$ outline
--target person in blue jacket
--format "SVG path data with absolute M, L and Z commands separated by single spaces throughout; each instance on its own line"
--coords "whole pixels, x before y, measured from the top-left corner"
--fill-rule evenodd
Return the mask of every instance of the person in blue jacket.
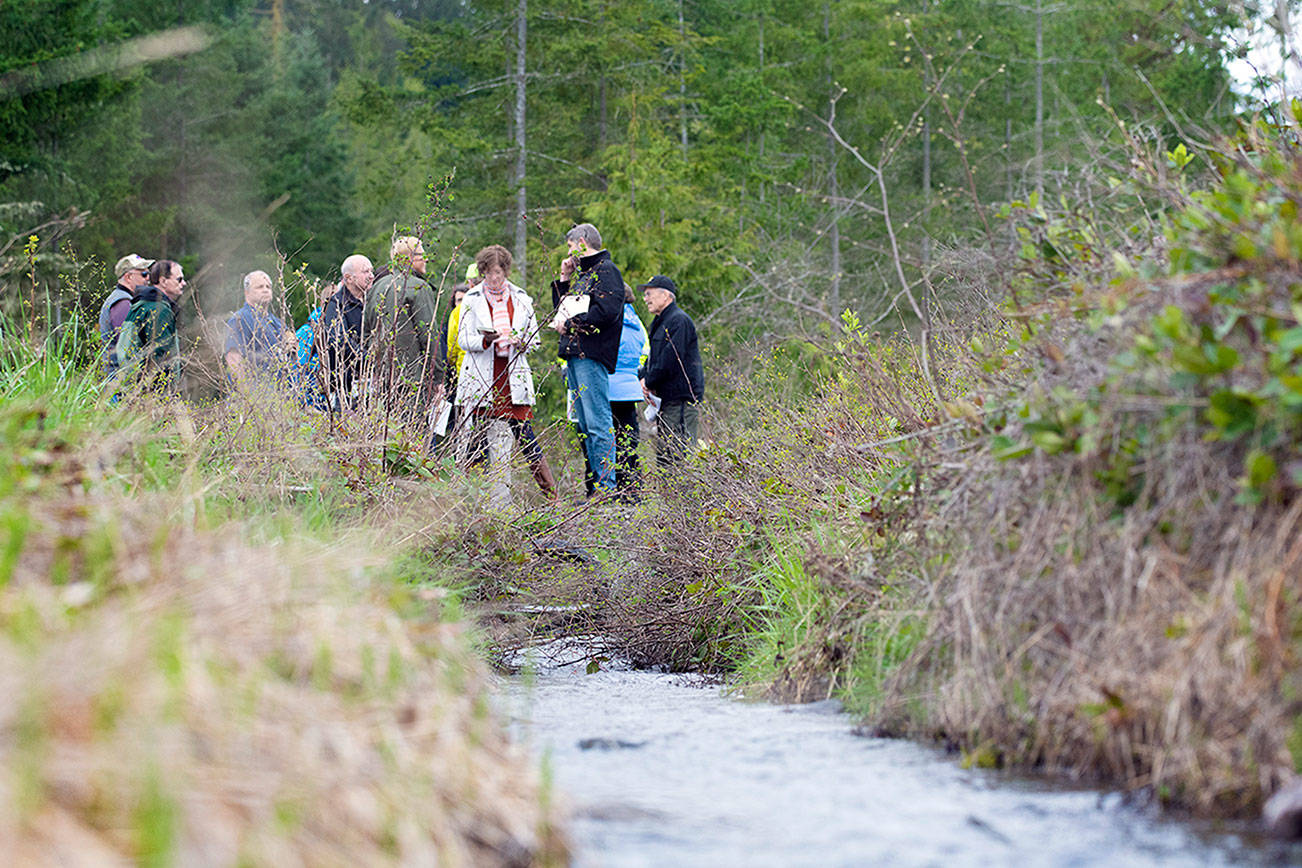
M 648 333 L 636 313 L 633 303 L 635 297 L 632 288 L 625 284 L 622 330 L 615 372 L 609 376 L 609 397 L 614 428 L 616 457 L 616 489 L 621 499 L 631 502 L 638 499 L 640 492 L 640 471 L 637 451 L 639 443 L 639 422 L 637 403 L 644 398 L 637 371 L 646 362 L 649 349 Z
M 315 409 L 323 410 L 328 408 L 319 373 L 320 365 L 319 361 L 320 345 L 318 339 L 321 330 L 319 326 L 324 306 L 342 286 L 325 281 L 317 288 L 315 304 L 309 314 L 308 320 L 294 332 L 297 342 L 296 363 L 294 371 L 294 386 L 296 394 L 303 405 Z

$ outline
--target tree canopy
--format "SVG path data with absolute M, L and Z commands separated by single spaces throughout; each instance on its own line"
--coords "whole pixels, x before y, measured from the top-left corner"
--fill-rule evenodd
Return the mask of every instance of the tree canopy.
M 326 278 L 353 251 L 382 260 L 394 228 L 422 223 L 440 260 L 515 239 L 534 290 L 556 270 L 563 231 L 580 219 L 598 223 L 631 283 L 670 273 L 718 339 L 816 331 L 836 323 L 846 306 L 873 318 L 900 301 L 902 289 L 924 287 L 935 252 L 958 242 L 992 243 L 995 208 L 1088 169 L 1122 126 L 1174 144 L 1186 127 L 1211 131 L 1232 125 L 1237 108 L 1227 69 L 1227 37 L 1238 22 L 1222 4 L 1019 0 L 825 0 L 815 4 L 776 0 L 484 0 L 390 0 L 361 4 L 330 0 L 208 0 L 165 13 L 139 0 L 15 0 L 0 10 L 0 228 L 8 241 L 52 219 L 63 220 L 75 253 L 107 264 L 129 250 L 201 267 L 218 303 L 234 299 L 237 275 L 278 263 Z M 429 206 L 429 185 L 452 179 L 438 209 Z M 49 280 L 67 262 L 46 247 Z M 141 37 L 156 37 L 149 52 L 125 50 Z

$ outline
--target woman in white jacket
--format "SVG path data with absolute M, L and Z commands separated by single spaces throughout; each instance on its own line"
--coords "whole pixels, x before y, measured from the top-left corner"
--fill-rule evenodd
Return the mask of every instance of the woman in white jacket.
M 556 484 L 530 422 L 535 396 L 533 379 L 526 353 L 540 345 L 539 332 L 532 301 L 524 290 L 506 280 L 513 263 L 512 254 L 502 245 L 493 245 L 480 250 L 475 259 L 482 282 L 467 293 L 462 302 L 456 341 L 465 354 L 458 376 L 456 400 L 460 415 L 472 420 L 470 463 L 475 463 L 487 446 L 487 430 L 494 420 L 504 420 L 528 460 L 540 489 L 551 499 L 557 496 Z

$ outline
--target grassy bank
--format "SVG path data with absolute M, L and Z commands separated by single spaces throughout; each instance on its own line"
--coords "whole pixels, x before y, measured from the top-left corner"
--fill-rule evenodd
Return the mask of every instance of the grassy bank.
M 486 669 L 448 591 L 412 571 L 428 533 L 461 501 L 369 470 L 346 433 L 309 425 L 289 409 L 230 401 L 205 408 L 138 396 L 107 406 L 70 330 L 35 351 L 11 347 L 0 372 L 0 685 L 6 700 L 0 712 L 0 860 L 12 865 L 134 861 L 143 864 L 544 864 L 563 861 L 566 850 L 534 762 L 511 747 L 488 709 Z
M 1302 443 L 1302 159 L 1289 139 L 1257 129 L 1203 164 L 1214 171 L 1120 191 L 1109 208 L 1029 201 L 1007 211 L 1017 247 L 954 253 L 950 276 L 965 290 L 918 335 L 877 333 L 851 316 L 823 344 L 783 340 L 711 372 L 705 441 L 683 467 L 649 482 L 641 505 L 541 504 L 524 496 L 507 512 L 488 512 L 482 485 L 424 459 L 399 432 L 382 438 L 366 416 L 309 420 L 291 407 L 237 396 L 203 407 L 136 395 L 110 407 L 67 345 L 5 356 L 0 411 L 5 463 L 0 488 L 0 646 L 7 696 L 0 751 L 9 782 L 0 788 L 15 859 L 75 848 L 142 861 L 357 861 L 544 862 L 565 856 L 542 785 L 508 748 L 487 710 L 482 656 L 559 634 L 599 635 L 591 666 L 616 653 L 642 664 L 725 674 L 744 692 L 798 702 L 837 695 L 880 732 L 942 741 L 972 765 L 1034 768 L 1131 789 L 1207 815 L 1247 815 L 1302 766 L 1299 447 Z M 492 641 L 478 647 L 459 619 L 466 604 Z M 555 430 L 543 434 L 556 459 L 562 446 Z M 1187 151 L 1161 157 L 1183 170 Z
M 1183 149 L 1166 154 L 1167 180 L 1147 190 L 1147 211 L 1117 210 L 1110 228 L 1070 204 L 1019 203 L 1010 215 L 1023 243 L 1016 267 L 994 260 L 965 310 L 952 311 L 920 340 L 882 338 L 850 319 L 829 347 L 783 344 L 711 385 L 709 445 L 638 512 L 598 521 L 586 539 L 611 555 L 558 584 L 555 568 L 527 571 L 534 594 L 586 607 L 560 628 L 596 631 L 643 662 L 726 672 L 746 691 L 795 701 L 839 696 L 881 732 L 942 741 L 973 765 L 1033 768 L 1148 793 L 1163 803 L 1221 817 L 1248 815 L 1302 767 L 1300 559 L 1302 407 L 1302 160 L 1290 138 L 1260 127 L 1201 163 L 1207 175 L 1169 178 L 1192 161 Z

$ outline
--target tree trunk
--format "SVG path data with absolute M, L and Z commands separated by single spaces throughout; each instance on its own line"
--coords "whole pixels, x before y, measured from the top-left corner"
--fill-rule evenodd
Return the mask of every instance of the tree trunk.
M 679 113 L 681 148 L 683 160 L 687 161 L 688 149 L 688 137 L 686 113 L 686 94 L 685 73 L 687 56 L 687 42 L 685 34 L 685 23 L 683 5 L 683 0 L 678 1 L 678 22 L 680 33 L 680 98 Z
M 598 153 L 604 151 L 607 141 L 608 110 L 607 81 L 604 62 L 603 61 L 599 78 L 599 109 L 598 132 Z M 604 2 L 600 5 L 600 11 L 598 19 L 600 32 L 606 32 L 605 17 L 606 6 Z
M 527 275 L 526 248 L 528 224 L 526 215 L 527 205 L 526 174 L 526 74 L 527 0 L 518 0 L 516 27 L 516 57 L 515 74 L 516 94 L 514 123 L 515 127 L 516 151 L 515 179 L 516 189 L 515 258 L 522 286 L 526 286 Z
M 1005 82 L 1004 96 L 1005 110 L 1004 147 L 1006 200 L 1011 202 L 1014 197 L 1014 190 L 1011 137 L 1012 129 L 1012 101 L 1011 68 L 1005 67 Z
M 1034 138 L 1035 153 L 1034 176 L 1037 194 L 1043 196 L 1044 138 L 1044 98 L 1043 94 L 1045 62 L 1043 40 L 1043 21 L 1044 15 L 1043 0 L 1036 0 L 1035 11 L 1035 45 L 1036 55 L 1035 78 L 1035 115 Z
M 830 164 L 828 180 L 832 214 L 832 221 L 829 231 L 829 242 L 831 250 L 831 259 L 830 263 L 831 277 L 828 300 L 828 312 L 833 317 L 839 316 L 840 309 L 841 255 L 840 242 L 839 217 L 838 150 L 836 141 L 829 130 L 827 141 Z M 836 97 L 835 86 L 831 71 L 830 46 L 830 0 L 824 0 L 823 40 L 829 51 L 825 59 L 825 83 L 828 90 L 828 118 L 831 119 Z
M 929 102 L 924 111 L 922 121 L 922 172 L 923 212 L 922 263 L 925 274 L 929 266 L 931 255 L 931 240 L 929 232 L 929 217 L 931 202 L 931 136 L 930 109 Z M 928 100 L 934 85 L 929 67 L 924 67 L 924 87 Z M 924 18 L 929 12 L 929 0 L 923 0 L 923 12 Z
M 765 31 L 766 9 L 761 8 L 759 26 L 758 51 L 758 61 L 760 77 L 762 83 L 765 66 Z M 759 163 L 763 166 L 765 156 L 766 134 L 763 125 L 759 134 L 758 151 Z M 759 183 L 759 201 L 762 206 L 765 201 L 765 184 L 762 174 Z

